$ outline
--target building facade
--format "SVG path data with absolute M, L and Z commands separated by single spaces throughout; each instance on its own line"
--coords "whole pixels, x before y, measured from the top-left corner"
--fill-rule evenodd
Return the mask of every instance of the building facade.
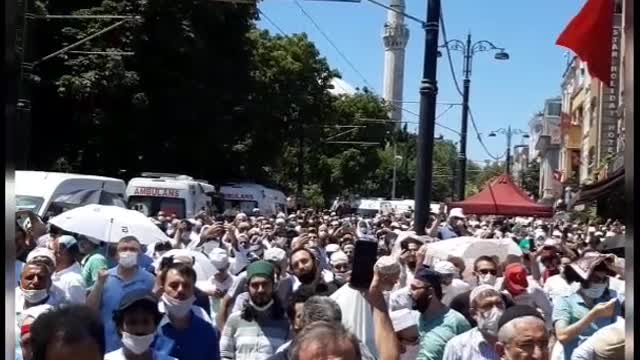
M 560 125 L 562 102 L 562 97 L 555 97 L 545 100 L 543 111 L 535 115 L 529 123 L 530 129 L 530 145 L 533 149 L 531 159 L 537 158 L 540 164 L 539 198 L 541 202 L 551 204 L 562 196 L 561 175 L 560 166 L 560 152 L 562 140 Z

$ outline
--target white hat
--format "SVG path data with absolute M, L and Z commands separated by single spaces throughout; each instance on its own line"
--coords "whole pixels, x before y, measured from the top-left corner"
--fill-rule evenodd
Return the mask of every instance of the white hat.
M 611 231 L 608 231 L 605 235 L 605 237 L 612 237 L 616 236 L 616 233 Z
M 340 250 L 340 246 L 337 244 L 329 244 L 325 246 L 325 251 L 329 253 L 333 253 Z
M 275 247 L 267 249 L 264 253 L 264 260 L 266 261 L 270 261 L 278 264 L 282 264 L 283 261 L 286 260 L 287 256 L 286 251 L 280 248 Z
M 454 208 L 450 210 L 449 215 L 449 219 L 452 218 L 460 218 L 464 219 L 466 218 L 463 212 L 462 208 Z
M 596 236 L 602 237 L 604 235 L 603 232 L 599 231 L 597 231 L 593 234 Z
M 209 255 L 211 262 L 216 270 L 219 272 L 228 268 L 229 264 L 229 259 L 226 250 L 219 248 L 214 248 Z
M 558 246 L 559 245 L 557 240 L 555 239 L 549 238 L 545 240 L 543 244 L 543 247 L 552 247 L 557 248 Z
M 56 261 L 54 253 L 50 250 L 46 248 L 40 247 L 33 249 L 28 255 L 26 260 L 26 264 L 38 257 L 45 257 L 52 261 L 53 264 L 56 265 Z
M 554 232 L 553 230 L 552 236 L 557 237 L 562 237 L 563 235 L 563 233 L 557 230 L 555 230 Z
M 496 292 L 496 296 L 497 295 L 501 294 L 494 288 L 496 287 L 486 284 L 482 284 L 473 289 L 470 293 L 469 297 L 469 301 L 470 305 L 475 299 L 479 295 L 483 292 L 485 291 L 492 290 Z
M 419 312 L 407 309 L 402 309 L 390 312 L 390 316 L 395 333 L 418 325 L 420 314 Z
M 382 274 L 388 275 L 397 274 L 401 272 L 401 267 L 398 261 L 394 257 L 390 256 L 381 256 L 375 264 L 374 269 L 375 269 Z
M 348 263 L 349 261 L 348 257 L 345 253 L 341 251 L 336 251 L 338 252 L 335 252 L 331 255 L 330 260 L 331 265 L 335 265 L 339 264 Z
M 278 225 L 284 225 L 286 222 L 284 218 L 280 218 L 280 217 L 276 219 L 275 224 Z
M 454 264 L 449 261 L 440 261 L 436 263 L 434 267 L 434 271 L 444 275 L 452 274 L 456 274 L 458 271 Z
M 588 229 L 588 233 L 595 233 L 596 231 L 596 227 L 592 226 L 589 226 Z

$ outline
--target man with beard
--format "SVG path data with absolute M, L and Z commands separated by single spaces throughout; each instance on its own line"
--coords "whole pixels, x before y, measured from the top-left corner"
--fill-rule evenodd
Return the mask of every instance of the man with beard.
M 420 268 L 410 286 L 410 295 L 414 303 L 413 308 L 421 313 L 419 321 L 420 339 L 420 348 L 417 359 L 420 360 L 437 360 L 442 359 L 446 343 L 454 337 L 471 329 L 469 322 L 458 312 L 449 308 L 441 302 L 442 296 L 442 288 L 440 274 L 428 268 Z
M 322 279 L 319 263 L 312 251 L 306 248 L 298 248 L 293 251 L 290 256 L 290 262 L 292 271 L 300 284 L 314 287 L 316 295 L 329 296 L 338 289 L 335 283 L 327 283 Z M 293 288 L 298 288 L 295 284 Z
M 489 360 L 496 360 L 498 356 L 495 351 L 495 347 L 497 340 L 498 326 L 498 322 L 505 309 L 505 304 L 499 292 L 493 287 L 489 285 L 480 285 L 473 290 L 470 295 L 471 313 L 476 321 L 477 326 L 470 330 L 453 338 L 447 343 L 443 359 L 446 360 L 461 360 L 466 359 Z
M 247 276 L 250 299 L 246 302 L 242 312 L 232 314 L 225 325 L 220 344 L 222 359 L 247 360 L 264 360 L 276 353 L 277 349 L 285 343 L 290 337 L 290 328 L 283 308 L 274 293 L 275 275 L 274 265 L 266 261 L 258 261 L 251 264 L 247 269 Z

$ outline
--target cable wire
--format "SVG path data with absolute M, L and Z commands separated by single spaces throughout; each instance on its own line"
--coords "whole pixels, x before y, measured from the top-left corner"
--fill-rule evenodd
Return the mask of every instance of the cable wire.
M 506 155 L 506 153 L 499 157 L 493 155 L 488 149 L 482 138 L 472 113 L 471 108 L 469 104 L 467 104 L 468 112 L 478 141 L 488 156 L 497 161 Z M 450 72 L 456 89 L 460 96 L 464 96 L 460 88 L 455 71 L 449 47 L 445 45 Z M 444 20 L 442 6 L 440 12 L 440 26 L 442 31 L 442 35 L 444 43 L 447 44 L 448 41 L 446 33 L 446 28 Z
M 273 21 L 260 9 L 258 7 L 258 13 L 266 20 L 284 36 L 287 36 L 285 32 Z
M 320 33 L 325 39 L 334 49 L 339 55 L 349 66 L 362 80 L 367 87 L 373 89 L 373 87 L 367 79 L 336 45 L 322 29 L 319 25 L 314 19 L 302 6 L 297 0 L 293 1 L 302 13 L 312 24 Z M 435 124 L 439 126 L 444 129 L 451 131 L 457 134 L 460 132 L 449 127 L 443 125 L 436 122 Z M 409 110 L 401 107 L 396 107 L 405 112 L 413 115 L 419 118 L 419 114 Z M 444 113 L 440 114 L 444 116 Z M 449 110 L 447 109 L 445 112 Z

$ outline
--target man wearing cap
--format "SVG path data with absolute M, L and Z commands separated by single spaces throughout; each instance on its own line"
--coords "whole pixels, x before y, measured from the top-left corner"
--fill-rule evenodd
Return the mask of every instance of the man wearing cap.
M 616 322 L 616 317 L 622 314 L 621 304 L 622 300 L 617 292 L 609 288 L 609 277 L 615 274 L 608 262 L 609 256 L 596 253 L 589 253 L 565 267 L 564 274 L 570 284 L 576 282 L 580 284 L 579 289 L 569 295 L 558 298 L 554 307 L 552 318 L 557 337 L 564 347 L 565 357 L 569 360 L 574 350 L 599 329 Z
M 157 299 L 151 292 L 143 290 L 136 290 L 125 295 L 122 299 L 117 310 L 114 311 L 113 320 L 116 326 L 118 334 L 122 341 L 122 347 L 105 355 L 105 360 L 136 360 L 140 359 L 157 360 L 175 360 L 175 358 L 156 351 L 150 347 L 155 338 L 157 328 L 163 315 L 158 311 Z
M 346 284 L 349 279 L 351 272 L 351 264 L 349 263 L 349 259 L 345 253 L 341 251 L 337 251 L 332 254 L 330 259 L 330 263 L 334 277 L 333 281 L 337 288 L 339 288 Z
M 507 266 L 504 273 L 503 289 L 507 291 L 512 298 L 514 303 L 518 305 L 528 305 L 541 310 L 547 322 L 548 329 L 552 328 L 551 318 L 553 310 L 553 307 L 549 299 L 541 288 L 528 278 L 526 269 L 521 263 L 514 263 Z
M 238 360 L 263 360 L 273 355 L 289 338 L 289 325 L 283 308 L 280 302 L 274 294 L 275 276 L 274 266 L 268 261 L 258 261 L 251 264 L 247 269 L 247 277 L 249 293 L 249 299 L 246 303 L 242 312 L 232 314 L 225 324 L 220 344 L 222 358 Z
M 87 305 L 95 310 L 100 312 L 102 320 L 105 326 L 106 352 L 111 352 L 121 347 L 122 345 L 117 333 L 117 330 L 113 321 L 113 311 L 118 307 L 122 297 L 131 291 L 142 289 L 151 291 L 155 280 L 153 275 L 147 271 L 139 267 L 137 263 L 138 256 L 141 252 L 141 246 L 139 240 L 132 236 L 126 236 L 119 241 L 117 245 L 117 253 L 118 265 L 111 269 L 101 271 L 97 281 L 87 298 Z
M 450 211 L 447 223 L 445 226 L 440 228 L 438 232 L 438 239 L 445 240 L 455 238 L 466 235 L 467 232 L 465 228 L 465 216 L 461 208 L 454 208 L 450 210 Z
M 404 309 L 394 311 L 390 312 L 390 316 L 395 333 L 400 345 L 400 351 L 401 353 L 400 360 L 415 360 L 418 355 L 420 339 L 418 328 L 418 324 L 420 313 L 414 310 Z
M 92 288 L 98 279 L 98 276 L 101 271 L 108 269 L 108 262 L 105 256 L 100 252 L 99 241 L 82 236 L 79 236 L 77 240 L 80 253 L 84 255 L 84 257 L 81 262 L 82 270 L 82 275 L 85 283 L 88 288 Z
M 495 347 L 500 360 L 528 359 L 545 360 L 549 360 L 549 333 L 545 326 L 545 322 L 541 315 L 536 309 L 529 306 L 521 305 L 517 305 L 505 310 L 498 323 L 498 341 Z
M 441 302 L 442 294 L 441 276 L 439 273 L 427 268 L 421 268 L 416 274 L 414 279 L 410 285 L 410 294 L 414 303 L 413 308 L 421 313 L 419 321 L 420 339 L 420 348 L 417 360 L 438 360 L 442 358 L 446 344 L 450 340 L 457 335 L 461 334 L 471 329 L 470 325 L 463 315 L 449 308 Z
M 464 360 L 468 359 L 481 360 L 497 360 L 498 357 L 495 351 L 495 345 L 497 341 L 498 331 L 498 322 L 505 310 L 505 304 L 500 293 L 492 285 L 481 285 L 472 290 L 469 296 L 470 308 L 470 312 L 478 326 L 453 338 L 447 343 L 444 354 L 443 360 Z
M 69 235 L 62 235 L 53 241 L 51 245 L 56 256 L 56 264 L 55 271 L 52 277 L 53 284 L 63 292 L 67 303 L 75 304 L 85 304 L 87 293 L 85 284 L 81 272 L 81 268 L 76 259 L 79 253 L 78 245 L 75 238 Z
M 217 314 L 219 311 L 222 299 L 232 285 L 235 277 L 230 274 L 228 270 L 230 265 L 228 256 L 226 250 L 219 248 L 214 248 L 209 255 L 211 262 L 216 272 L 208 279 L 197 282 L 197 287 L 210 297 L 210 315 L 212 319 L 216 319 Z
M 435 265 L 433 270 L 441 274 L 442 290 L 443 292 L 442 303 L 448 306 L 450 305 L 452 300 L 458 295 L 471 290 L 470 285 L 456 277 L 458 270 L 452 262 L 448 261 L 438 261 Z

